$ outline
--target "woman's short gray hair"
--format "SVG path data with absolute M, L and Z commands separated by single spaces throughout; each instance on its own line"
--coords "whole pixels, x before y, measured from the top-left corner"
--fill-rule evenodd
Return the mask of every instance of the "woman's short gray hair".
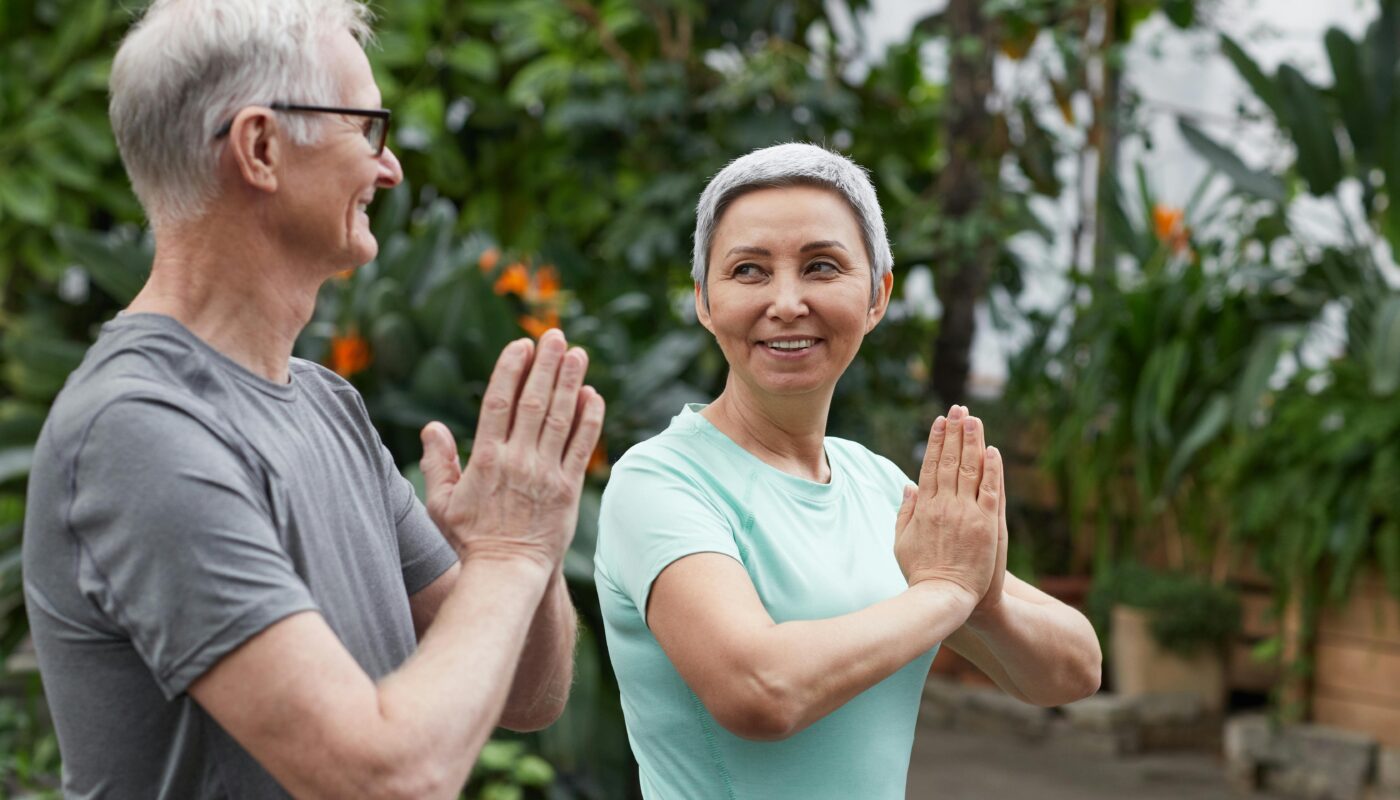
M 322 58 L 327 41 L 337 32 L 350 32 L 363 46 L 370 38 L 370 10 L 359 0 L 155 0 L 122 42 L 111 68 L 109 113 L 117 144 L 134 190 L 153 225 L 199 218 L 214 193 L 218 152 L 217 129 L 244 106 L 276 102 L 330 105 L 342 104 L 342 88 Z M 316 142 L 321 124 L 315 115 L 288 114 L 278 121 L 294 142 L 305 145 Z
M 709 256 L 716 227 L 727 206 L 743 194 L 757 189 L 803 185 L 830 189 L 844 198 L 856 216 L 870 263 L 872 283 L 872 299 L 877 293 L 880 280 L 893 268 L 893 259 L 876 193 L 866 170 L 847 157 L 813 144 L 788 143 L 759 149 L 734 160 L 713 177 L 702 193 L 698 203 L 693 255 L 692 276 L 708 303 L 707 278 Z

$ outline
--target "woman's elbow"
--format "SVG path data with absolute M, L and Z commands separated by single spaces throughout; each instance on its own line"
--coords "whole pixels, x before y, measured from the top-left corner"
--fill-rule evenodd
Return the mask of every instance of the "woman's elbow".
M 1042 691 L 1028 698 L 1035 704 L 1046 707 L 1060 706 L 1080 700 L 1095 694 L 1101 686 L 1102 672 L 1102 658 L 1098 644 L 1095 640 L 1091 646 L 1085 648 L 1075 657 L 1068 659 L 1056 673 L 1056 679 L 1042 687 Z
M 788 738 L 800 730 L 802 715 L 793 693 L 777 681 L 754 678 L 743 688 L 732 687 L 719 690 L 723 697 L 701 698 L 707 708 L 718 723 L 731 733 L 742 738 L 757 741 L 776 741 Z
M 543 730 L 556 722 L 562 715 L 567 702 L 567 698 L 550 697 L 541 699 L 529 708 L 520 710 L 507 708 L 500 720 L 500 726 L 515 732 L 525 733 Z

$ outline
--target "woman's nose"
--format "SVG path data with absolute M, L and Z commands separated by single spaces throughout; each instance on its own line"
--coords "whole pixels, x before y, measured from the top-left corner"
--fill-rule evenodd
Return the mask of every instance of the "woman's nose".
M 773 294 L 768 311 L 770 317 L 781 321 L 788 322 L 806 315 L 808 311 L 806 304 L 803 283 L 799 278 L 779 274 L 771 284 Z

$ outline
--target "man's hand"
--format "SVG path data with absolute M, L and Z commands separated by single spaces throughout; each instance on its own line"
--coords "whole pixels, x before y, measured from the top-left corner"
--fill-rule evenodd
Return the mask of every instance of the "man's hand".
M 947 418 L 939 417 L 932 427 L 917 490 L 907 489 L 897 518 L 895 555 L 910 586 L 923 581 L 942 581 L 967 593 L 970 605 L 981 602 L 993 585 L 999 559 L 998 538 L 1002 462 L 996 450 L 984 448 L 981 421 L 968 416 L 966 408 L 954 405 Z
M 460 468 L 454 439 L 444 424 L 431 422 L 421 431 L 424 450 L 421 466 L 425 479 L 429 514 L 462 558 L 528 558 L 548 568 L 556 569 L 575 532 L 582 478 L 601 431 L 605 402 L 592 388 L 582 385 L 588 358 L 580 348 L 569 349 L 562 333 L 552 329 L 541 338 L 536 353 L 530 340 L 520 340 L 506 347 L 493 370 L 483 401 L 477 433 L 465 472 Z

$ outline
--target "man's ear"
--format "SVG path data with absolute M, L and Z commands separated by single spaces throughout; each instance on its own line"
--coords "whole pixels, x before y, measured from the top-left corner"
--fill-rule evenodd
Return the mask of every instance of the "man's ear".
M 250 106 L 240 110 L 234 117 L 228 138 L 228 150 L 237 165 L 242 180 L 249 186 L 257 190 L 271 193 L 277 191 L 279 183 L 279 173 L 285 153 L 285 139 L 273 112 L 266 107 Z
M 707 303 L 705 299 L 701 283 L 694 284 L 694 298 L 697 318 L 704 328 L 713 334 L 714 330 Z
M 869 334 L 883 318 L 887 310 L 892 291 L 893 276 L 892 271 L 884 273 L 878 285 L 876 296 L 868 311 L 865 333 Z

